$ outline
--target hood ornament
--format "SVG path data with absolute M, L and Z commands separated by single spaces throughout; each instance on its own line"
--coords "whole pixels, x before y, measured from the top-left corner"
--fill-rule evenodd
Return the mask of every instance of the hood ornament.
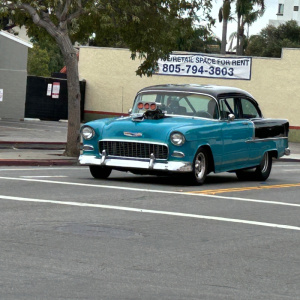
M 142 133 L 135 132 L 137 133 L 131 132 L 124 132 L 122 133 L 126 136 L 133 137 L 141 137 L 142 135 Z

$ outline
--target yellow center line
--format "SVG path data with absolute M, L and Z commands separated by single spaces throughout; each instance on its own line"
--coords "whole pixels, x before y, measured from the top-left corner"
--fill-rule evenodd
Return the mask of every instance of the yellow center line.
M 231 188 L 226 189 L 206 190 L 200 191 L 196 191 L 186 192 L 189 194 L 200 194 L 213 195 L 221 193 L 236 192 L 246 191 L 253 190 L 275 189 L 281 188 L 298 187 L 300 186 L 300 183 L 295 183 L 297 184 L 288 184 L 274 185 L 270 185 L 251 187 Z

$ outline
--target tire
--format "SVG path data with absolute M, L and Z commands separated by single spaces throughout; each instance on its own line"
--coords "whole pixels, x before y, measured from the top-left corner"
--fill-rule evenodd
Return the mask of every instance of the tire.
M 272 167 L 272 157 L 269 152 L 265 152 L 265 153 L 261 161 L 260 165 L 255 168 L 256 169 L 240 170 L 236 171 L 236 174 L 238 179 L 243 181 L 247 180 L 252 181 L 263 181 L 267 180 L 270 174 Z
M 93 177 L 97 179 L 104 179 L 108 178 L 111 173 L 112 169 L 106 167 L 98 166 L 92 165 L 94 166 L 89 166 L 90 172 Z
M 266 152 L 264 155 L 262 160 L 260 164 L 256 169 L 254 173 L 255 173 L 255 180 L 263 181 L 267 180 L 270 174 L 272 167 L 272 157 L 269 152 Z
M 208 153 L 206 149 L 204 148 L 200 148 L 197 152 L 193 161 L 193 170 L 191 174 L 189 174 L 189 183 L 196 185 L 202 185 L 205 181 L 206 177 L 208 173 Z

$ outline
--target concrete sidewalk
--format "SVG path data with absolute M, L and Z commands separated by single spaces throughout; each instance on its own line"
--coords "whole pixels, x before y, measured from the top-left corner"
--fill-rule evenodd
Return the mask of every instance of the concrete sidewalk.
M 16 121 L 12 120 L 0 120 L 0 166 L 48 166 L 55 165 L 60 166 L 73 165 L 77 165 L 79 159 L 62 156 L 66 145 L 67 133 L 67 122 L 41 121 L 33 119 L 35 120 Z
M 63 166 L 78 165 L 78 159 L 64 156 L 63 153 L 65 148 L 67 132 L 67 122 L 36 121 L 34 120 L 22 121 L 6 121 L 0 120 L 0 166 Z M 280 158 L 281 161 L 291 161 L 300 162 L 300 143 L 288 143 L 291 150 L 291 155 Z

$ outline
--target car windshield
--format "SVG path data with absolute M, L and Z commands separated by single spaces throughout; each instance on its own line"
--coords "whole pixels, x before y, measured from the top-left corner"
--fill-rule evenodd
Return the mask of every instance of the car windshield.
M 149 108 L 154 107 L 153 102 L 159 108 L 167 115 L 177 115 L 199 117 L 214 119 L 219 119 L 219 112 L 216 100 L 211 97 L 206 95 L 187 93 L 163 92 L 144 92 L 146 93 L 141 93 L 136 97 L 133 108 L 132 113 L 142 113 Z

